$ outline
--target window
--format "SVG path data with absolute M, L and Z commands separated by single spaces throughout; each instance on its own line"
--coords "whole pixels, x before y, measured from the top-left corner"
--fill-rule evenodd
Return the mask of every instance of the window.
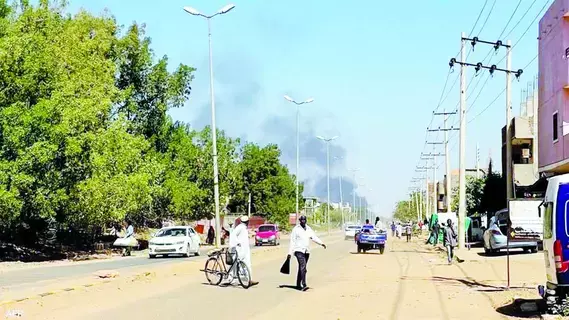
M 558 112 L 556 111 L 553 115 L 553 140 L 555 143 L 558 139 L 558 127 L 559 129 L 558 120 Z
M 545 210 L 544 217 L 544 223 L 543 221 L 544 229 L 544 239 L 551 239 L 553 236 L 553 202 L 546 202 L 544 205 Z
M 263 225 L 258 228 L 259 233 L 260 232 L 276 231 L 275 230 L 275 226 L 267 225 Z

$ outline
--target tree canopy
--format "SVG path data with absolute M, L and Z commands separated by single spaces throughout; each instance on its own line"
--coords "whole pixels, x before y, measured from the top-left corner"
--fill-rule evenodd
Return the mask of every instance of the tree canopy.
M 161 219 L 169 218 L 189 220 L 211 217 L 214 211 L 211 128 L 195 131 L 189 124 L 174 121 L 168 114 L 169 109 L 182 107 L 190 95 L 195 69 L 187 65 L 170 67 L 166 56 L 158 58 L 154 56 L 149 38 L 145 36 L 144 25 L 135 24 L 123 29 L 111 15 L 98 16 L 82 11 L 74 15 L 66 14 L 66 5 L 55 1 L 42 0 L 36 7 L 23 0 L 16 5 L 8 5 L 6 0 L 0 0 L 0 239 L 24 241 L 33 244 L 52 227 L 61 232 L 84 232 L 95 234 L 108 225 L 128 218 L 140 225 L 158 224 Z M 280 150 L 276 145 L 260 146 L 229 137 L 222 131 L 217 131 L 221 209 L 225 212 L 245 212 L 249 192 L 253 201 L 252 211 L 275 222 L 285 223 L 289 213 L 295 209 L 295 178 L 280 161 Z

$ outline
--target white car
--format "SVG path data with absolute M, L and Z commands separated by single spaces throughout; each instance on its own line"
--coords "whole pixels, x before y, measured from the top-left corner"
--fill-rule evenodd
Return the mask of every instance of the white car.
M 160 229 L 149 242 L 149 258 L 154 258 L 158 255 L 166 256 L 171 255 L 183 255 L 187 257 L 194 255 L 198 256 L 200 248 L 200 237 L 192 227 L 182 226 L 177 226 L 175 227 L 169 227 Z
M 355 235 L 361 228 L 361 226 L 357 225 L 347 225 L 345 228 L 345 239 L 355 240 L 354 239 Z

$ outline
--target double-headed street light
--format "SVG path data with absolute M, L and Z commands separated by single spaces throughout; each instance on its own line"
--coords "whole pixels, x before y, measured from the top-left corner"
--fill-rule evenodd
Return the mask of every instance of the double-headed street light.
M 210 86 L 211 111 L 212 117 L 211 121 L 212 139 L 213 172 L 214 180 L 214 192 L 215 214 L 215 223 L 216 247 L 221 247 L 221 227 L 219 207 L 220 206 L 219 193 L 218 161 L 217 148 L 216 125 L 214 87 L 213 65 L 212 58 L 211 26 L 211 19 L 217 15 L 226 14 L 236 6 L 232 4 L 228 4 L 212 15 L 204 15 L 197 10 L 191 7 L 184 7 L 184 10 L 188 13 L 195 16 L 199 16 L 207 19 L 208 25 L 209 56 Z
M 293 103 L 297 106 L 296 125 L 296 182 L 296 214 L 299 215 L 299 135 L 300 109 L 300 105 L 311 103 L 315 100 L 311 98 L 301 102 L 297 102 L 288 95 L 284 95 L 284 98 L 288 101 Z
M 326 146 L 327 158 L 327 224 L 328 234 L 330 234 L 330 216 L 329 212 L 330 206 L 330 163 L 329 146 L 330 142 L 338 138 L 338 136 L 335 136 L 330 138 L 326 138 L 321 136 L 317 136 L 317 138 L 325 142 Z

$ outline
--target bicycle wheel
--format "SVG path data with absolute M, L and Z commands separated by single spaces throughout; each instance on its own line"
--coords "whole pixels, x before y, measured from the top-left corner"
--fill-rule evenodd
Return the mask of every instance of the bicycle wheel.
M 215 257 L 211 257 L 206 261 L 205 268 L 204 272 L 208 281 L 211 285 L 219 285 L 221 282 L 223 278 L 223 274 L 221 266 L 217 258 Z
M 251 274 L 248 267 L 247 266 L 243 261 L 238 261 L 237 270 L 239 283 L 240 283 L 242 287 L 246 289 L 250 287 L 251 281 Z

